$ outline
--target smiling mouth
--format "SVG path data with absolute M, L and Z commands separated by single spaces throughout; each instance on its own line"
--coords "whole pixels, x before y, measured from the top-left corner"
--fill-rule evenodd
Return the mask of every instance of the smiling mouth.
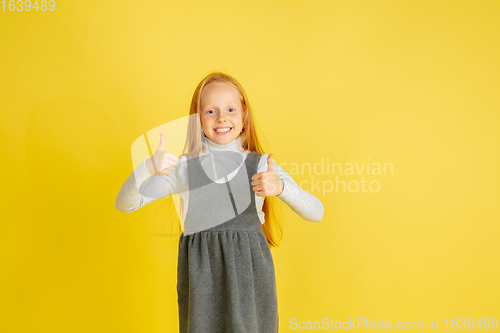
M 226 127 L 224 128 L 216 128 L 213 130 L 217 133 L 226 133 L 232 130 L 232 127 Z

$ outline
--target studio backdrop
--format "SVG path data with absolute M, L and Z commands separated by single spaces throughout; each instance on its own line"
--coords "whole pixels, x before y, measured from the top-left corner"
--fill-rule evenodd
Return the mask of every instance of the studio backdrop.
M 138 163 L 155 151 L 160 138 L 156 129 L 188 116 L 192 95 L 201 78 L 215 70 L 234 76 L 246 90 L 265 151 L 305 190 L 321 200 L 325 214 L 320 222 L 305 221 L 280 200 L 284 230 L 280 247 L 272 249 L 276 272 L 280 332 L 335 329 L 496 330 L 500 313 L 499 225 L 500 107 L 498 96 L 500 72 L 500 5 L 498 1 L 140 1 L 5 1 L 0 4 L 0 99 L 2 164 L 0 299 L 0 332 L 178 332 L 176 274 L 179 231 L 178 207 L 174 195 L 161 198 L 131 213 L 118 212 L 114 202 L 118 192 Z M 168 139 L 165 146 L 177 151 L 178 146 Z

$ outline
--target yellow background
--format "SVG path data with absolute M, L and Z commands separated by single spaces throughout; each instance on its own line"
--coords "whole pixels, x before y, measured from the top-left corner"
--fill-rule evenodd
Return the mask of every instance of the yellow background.
M 265 136 L 264 145 L 278 164 L 331 162 L 344 163 L 393 163 L 393 175 L 338 175 L 343 181 L 377 180 L 381 185 L 378 193 L 312 191 L 324 204 L 325 214 L 321 223 L 304 221 L 284 204 L 285 236 L 279 249 L 272 249 L 276 270 L 281 332 L 291 332 L 290 318 L 307 321 L 329 318 L 342 321 L 359 318 L 392 322 L 421 320 L 428 331 L 428 320 L 439 318 L 439 329 L 445 330 L 444 318 L 500 318 L 499 171 L 500 1 L 351 1 L 56 1 L 56 11 L 0 11 L 0 80 L 2 197 L 0 303 L 0 332 L 175 332 L 178 326 L 176 290 L 177 238 L 167 247 L 165 221 L 160 218 L 162 199 L 130 214 L 116 212 L 115 197 L 132 170 L 130 150 L 134 140 L 154 127 L 187 115 L 191 96 L 198 82 L 213 69 L 227 72 L 240 81 L 248 94 L 258 124 Z M 333 175 L 315 175 L 316 181 L 335 181 Z M 291 175 L 297 183 L 311 178 L 310 174 Z

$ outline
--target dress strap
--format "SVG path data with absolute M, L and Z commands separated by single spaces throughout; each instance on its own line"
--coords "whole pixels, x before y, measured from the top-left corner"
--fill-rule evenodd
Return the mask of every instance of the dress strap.
M 189 202 L 185 222 L 185 235 L 200 231 L 211 230 L 225 230 L 228 228 L 235 228 L 239 230 L 246 230 L 261 226 L 256 207 L 255 198 L 255 193 L 251 184 L 253 175 L 257 172 L 258 165 L 260 158 L 260 154 L 256 152 L 249 152 L 246 157 L 244 163 L 232 179 L 223 183 L 216 183 L 210 179 L 201 165 L 199 157 L 188 158 Z M 246 178 L 244 174 L 246 171 Z

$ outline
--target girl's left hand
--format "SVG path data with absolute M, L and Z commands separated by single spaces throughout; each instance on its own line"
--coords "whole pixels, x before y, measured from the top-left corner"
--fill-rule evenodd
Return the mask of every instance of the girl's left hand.
M 272 159 L 273 154 L 270 154 L 267 159 L 268 169 L 269 170 L 253 175 L 251 184 L 257 196 L 266 197 L 276 196 L 281 194 L 284 188 L 284 181 L 277 176 L 274 165 Z

